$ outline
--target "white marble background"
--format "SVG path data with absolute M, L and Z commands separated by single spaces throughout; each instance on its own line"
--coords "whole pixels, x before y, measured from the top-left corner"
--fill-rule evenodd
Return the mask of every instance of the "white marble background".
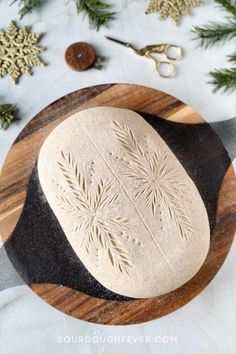
M 197 48 L 197 43 L 192 41 L 193 35 L 191 31 L 193 25 L 203 24 L 210 20 L 223 19 L 224 13 L 216 7 L 212 1 L 205 0 L 205 6 L 194 10 L 194 15 L 183 20 L 181 26 L 175 27 L 170 21 L 160 22 L 155 15 L 144 16 L 144 11 L 147 4 L 146 0 L 126 0 L 114 1 L 117 18 L 108 29 L 104 29 L 97 33 L 88 29 L 88 24 L 75 14 L 74 1 L 48 0 L 46 5 L 42 10 L 24 18 L 22 23 L 33 26 L 33 30 L 46 32 L 41 44 L 48 47 L 42 58 L 49 64 L 46 68 L 37 68 L 32 78 L 22 78 L 19 86 L 13 86 L 8 77 L 0 80 L 0 100 L 18 103 L 22 121 L 5 132 L 0 132 L 0 167 L 12 143 L 21 130 L 34 115 L 57 98 L 80 88 L 96 84 L 115 82 L 137 83 L 156 88 L 176 96 L 194 108 L 209 121 L 226 119 L 236 115 L 236 103 L 235 94 L 212 94 L 212 86 L 205 84 L 208 80 L 207 71 L 226 65 L 226 56 L 234 51 L 235 41 L 224 46 L 205 51 Z M 236 247 L 235 243 L 222 269 L 204 292 L 190 303 L 174 313 L 161 319 L 141 325 L 115 327 L 89 324 L 66 316 L 46 304 L 26 287 L 20 287 L 5 291 L 0 294 L 0 354 L 29 354 L 74 353 L 93 354 L 97 353 L 116 354 L 120 353 L 203 354 L 234 354 L 236 350 L 236 288 L 235 265 Z M 185 58 L 178 63 L 179 75 L 171 80 L 162 80 L 154 74 L 152 66 L 142 58 L 136 57 L 124 48 L 109 42 L 104 38 L 104 34 L 110 34 L 140 46 L 157 42 L 173 42 L 185 48 Z M 67 68 L 64 62 L 64 52 L 67 46 L 75 41 L 88 41 L 95 45 L 99 53 L 110 58 L 102 72 L 94 69 L 83 73 L 76 73 Z M 5 28 L 11 19 L 17 20 L 17 6 L 8 7 L 10 1 L 2 0 L 0 4 L 0 27 Z M 65 343 L 70 340 L 96 340 L 97 335 L 103 341 L 105 336 L 106 341 L 113 340 L 107 336 L 124 336 L 125 343 Z M 144 340 L 142 336 L 150 336 L 153 340 L 157 335 L 159 343 L 133 343 Z M 67 339 L 61 344 L 61 337 L 74 336 Z

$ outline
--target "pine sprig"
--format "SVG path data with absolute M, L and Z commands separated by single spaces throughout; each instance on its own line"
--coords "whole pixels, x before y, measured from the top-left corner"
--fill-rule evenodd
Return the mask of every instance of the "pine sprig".
M 205 26 L 199 27 L 201 26 L 195 27 L 194 32 L 196 35 L 195 39 L 199 39 L 202 47 L 206 48 L 210 47 L 214 45 L 221 44 L 227 40 L 233 40 L 236 36 L 236 0 L 214 0 L 218 5 L 228 12 L 227 22 L 221 23 L 211 23 Z M 210 83 L 214 85 L 214 92 L 222 89 L 226 92 L 236 90 L 236 66 L 231 68 L 221 69 L 210 72 L 211 79 Z M 229 62 L 236 64 L 236 53 L 232 53 L 234 54 L 228 56 Z
M 230 62 L 235 62 L 236 64 L 236 52 L 228 56 Z
M 226 10 L 226 11 L 230 13 L 235 17 L 236 17 L 236 4 L 235 0 L 234 2 L 227 0 L 216 0 L 214 1 Z
M 236 89 L 236 68 L 226 68 L 228 69 L 217 70 L 210 72 L 212 79 L 210 82 L 211 83 L 215 86 L 214 92 L 218 91 L 218 90 L 222 89 L 226 92 L 227 91 L 231 91 L 235 89 Z
M 236 20 L 232 19 L 229 19 L 227 23 L 210 23 L 209 25 L 201 27 L 199 26 L 195 27 L 195 29 L 196 39 L 200 39 L 200 46 L 207 48 L 217 44 L 222 44 L 225 40 L 229 40 L 235 37 L 236 37 Z
M 88 16 L 89 20 L 90 26 L 98 31 L 102 26 L 106 26 L 110 20 L 114 18 L 115 13 L 109 11 L 110 5 L 99 0 L 76 0 L 77 13 L 78 12 Z
M 18 120 L 17 116 L 16 115 L 16 111 L 17 109 L 15 105 L 9 104 L 2 104 L 4 105 L 0 105 L 0 129 L 4 129 L 5 130 L 14 122 Z
M 102 26 L 106 26 L 110 20 L 114 18 L 115 13 L 110 11 L 110 4 L 106 3 L 101 0 L 75 0 L 77 11 L 78 13 L 82 13 L 89 18 L 90 26 L 98 31 Z M 21 19 L 26 15 L 32 12 L 36 8 L 40 7 L 47 0 L 14 0 L 11 4 L 18 2 L 19 6 L 19 13 Z
M 26 15 L 30 13 L 36 8 L 41 6 L 44 1 L 45 0 L 14 0 L 12 4 L 16 2 L 19 2 L 19 12 L 21 20 L 25 15 Z

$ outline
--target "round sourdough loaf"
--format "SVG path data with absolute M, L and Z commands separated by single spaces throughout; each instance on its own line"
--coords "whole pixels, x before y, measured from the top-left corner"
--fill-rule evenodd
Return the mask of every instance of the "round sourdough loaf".
M 195 185 L 181 164 L 167 145 L 155 130 L 137 113 L 124 109 L 99 107 L 86 110 L 75 114 L 56 127 L 43 144 L 39 155 L 38 164 L 39 179 L 46 198 L 73 249 L 90 273 L 104 286 L 115 293 L 136 298 L 152 297 L 166 293 L 179 287 L 188 281 L 198 272 L 206 257 L 209 249 L 210 231 L 207 213 L 203 202 Z

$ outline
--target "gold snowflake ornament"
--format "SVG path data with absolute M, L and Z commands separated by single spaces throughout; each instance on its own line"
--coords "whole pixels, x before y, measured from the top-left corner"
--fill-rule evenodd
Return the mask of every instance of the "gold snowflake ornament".
M 150 0 L 148 8 L 146 12 L 147 14 L 150 13 L 159 12 L 161 21 L 162 20 L 168 18 L 166 17 L 171 17 L 173 21 L 177 24 L 178 24 L 181 16 L 184 15 L 189 15 L 191 12 L 191 8 L 193 7 L 197 7 L 202 5 L 202 1 L 200 0 Z
M 37 44 L 43 34 L 37 33 L 33 34 L 28 27 L 24 27 L 20 29 L 16 26 L 14 22 L 11 22 L 6 31 L 0 31 L 0 77 L 5 77 L 7 74 L 11 77 L 14 83 L 17 83 L 20 76 L 24 74 L 29 76 L 32 75 L 32 68 L 36 66 L 43 66 L 45 65 L 38 55 L 46 49 Z

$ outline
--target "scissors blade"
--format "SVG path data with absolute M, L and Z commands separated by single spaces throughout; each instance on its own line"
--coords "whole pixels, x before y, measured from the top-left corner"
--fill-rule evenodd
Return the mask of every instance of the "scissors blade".
M 109 36 L 105 36 L 108 40 L 112 41 L 127 47 L 130 47 L 130 44 L 117 39 L 113 38 Z

